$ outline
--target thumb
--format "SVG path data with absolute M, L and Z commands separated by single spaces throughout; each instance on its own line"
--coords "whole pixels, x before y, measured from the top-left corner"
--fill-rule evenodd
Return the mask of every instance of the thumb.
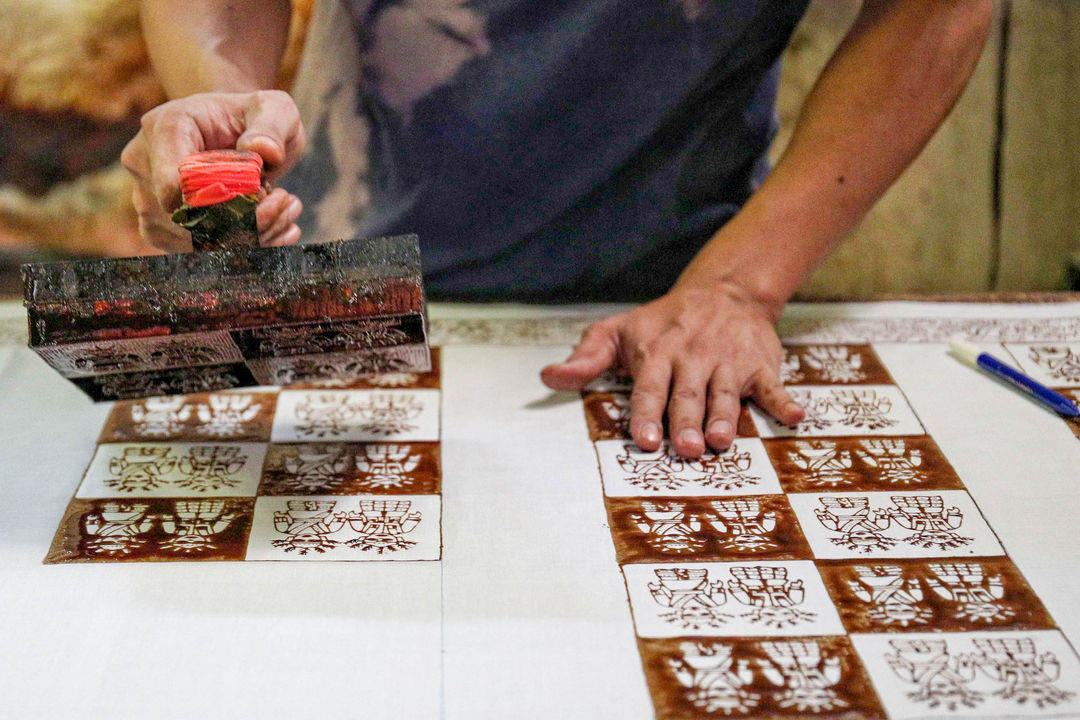
M 257 152 L 263 159 L 266 166 L 266 175 L 272 180 L 283 174 L 298 161 L 304 145 L 304 135 L 298 109 L 290 96 L 282 91 L 260 91 L 252 94 L 243 110 L 244 132 L 237 138 L 236 149 Z
M 582 336 L 582 341 L 566 361 L 547 366 L 541 372 L 541 378 L 545 385 L 555 390 L 579 390 L 615 363 L 618 356 L 618 336 L 614 325 L 607 320 L 590 326 Z

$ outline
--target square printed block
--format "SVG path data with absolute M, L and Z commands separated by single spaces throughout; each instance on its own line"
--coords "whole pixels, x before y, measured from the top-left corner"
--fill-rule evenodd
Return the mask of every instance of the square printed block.
M 1054 623 L 1042 604 L 1013 563 L 1006 557 L 992 558 L 870 561 L 819 561 L 818 567 L 849 632 L 894 632 L 963 631 L 1052 628 Z
M 247 560 L 380 561 L 437 560 L 441 558 L 441 503 L 438 495 L 421 495 L 403 496 L 346 496 L 258 497 L 246 556 Z
M 719 636 L 737 637 L 787 635 L 791 636 L 844 634 L 844 629 L 813 561 L 748 561 L 733 563 L 627 564 L 623 568 L 637 633 L 641 637 Z
M 621 497 L 660 495 L 673 496 L 725 496 L 781 493 L 779 482 L 761 441 L 755 438 L 740 438 L 724 453 L 707 452 L 695 460 L 681 459 L 666 440 L 656 452 L 643 452 L 632 441 L 622 440 L 596 441 L 595 446 L 606 496 Z
M 860 493 L 792 494 L 787 496 L 817 559 L 999 556 L 1005 553 L 967 492 L 959 490 L 923 492 L 878 492 Z
M 786 492 L 809 492 L 857 490 L 962 489 L 963 485 L 953 469 L 931 437 L 915 435 L 903 437 L 819 438 L 778 438 L 766 440 L 765 446 Z
M 606 502 L 617 558 L 620 563 L 687 561 L 725 561 L 751 559 L 805 559 L 813 557 L 784 495 L 764 495 L 727 498 L 608 498 Z
M 1021 344 L 1010 343 L 1005 346 L 1016 362 L 1020 369 L 1039 382 L 1047 386 L 1070 387 L 1080 387 L 1080 343 L 1059 343 Z M 994 347 L 985 347 L 988 352 L 996 354 Z
M 1074 717 L 1080 714 L 1080 661 L 1066 640 L 1057 629 L 966 633 L 857 634 L 849 636 L 890 717 L 897 720 L 920 718 L 950 718 Z
M 112 498 L 89 500 L 72 499 L 54 539 L 45 563 L 86 562 L 218 560 L 242 560 L 255 502 L 249 498 L 166 499 L 162 498 Z
M 261 391 L 227 392 L 151 397 L 145 399 L 118 401 L 113 407 L 100 435 L 99 442 L 146 442 L 269 441 L 277 393 Z
M 258 495 L 346 495 L 369 494 L 437 494 L 440 490 L 440 447 L 438 443 L 298 443 L 269 445 Z
M 809 384 L 892 384 L 893 380 L 870 345 L 820 345 L 785 345 L 781 368 L 781 381 L 788 385 Z
M 847 636 L 787 637 L 769 638 L 713 638 L 639 639 L 639 648 L 658 720 L 692 720 L 700 718 L 843 718 L 847 720 L 876 720 L 886 717 Z
M 787 391 L 805 408 L 805 419 L 795 428 L 783 426 L 755 406 L 751 408 L 753 420 L 761 437 L 816 437 L 894 435 L 924 435 L 925 431 L 899 388 L 894 385 L 861 385 L 848 387 L 826 386 L 790 386 Z
M 77 498 L 224 497 L 254 496 L 258 486 L 267 446 L 262 443 L 112 443 L 99 445 L 76 494 Z
M 440 430 L 440 391 L 431 389 L 413 390 L 334 390 L 282 391 L 279 395 L 272 435 L 273 442 L 386 441 L 438 441 Z

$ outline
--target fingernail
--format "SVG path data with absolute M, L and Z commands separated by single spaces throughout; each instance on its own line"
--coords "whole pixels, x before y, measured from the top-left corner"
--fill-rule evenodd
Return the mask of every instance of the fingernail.
M 702 443 L 702 438 L 700 432 L 692 429 L 685 429 L 680 433 L 679 438 L 682 444 L 687 445 L 697 445 Z
M 708 431 L 710 435 L 715 436 L 729 437 L 733 435 L 733 430 L 730 422 L 722 420 L 717 420 L 710 424 Z
M 796 401 L 792 401 L 787 403 L 785 407 L 785 412 L 788 414 L 803 414 L 803 408 Z
M 641 434 L 644 441 L 651 444 L 660 442 L 661 438 L 660 430 L 657 424 L 650 422 L 643 425 L 641 429 Z

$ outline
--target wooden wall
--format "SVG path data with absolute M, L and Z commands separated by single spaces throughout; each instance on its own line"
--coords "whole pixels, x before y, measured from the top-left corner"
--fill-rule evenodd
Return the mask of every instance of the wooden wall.
M 993 31 L 971 81 L 957 107 L 921 155 L 842 246 L 824 263 L 800 294 L 807 298 L 898 292 L 960 292 L 1065 288 L 1068 259 L 1080 250 L 1080 3 L 1051 0 L 998 0 Z M 782 129 L 774 148 L 774 156 L 783 148 L 804 97 L 857 11 L 857 0 L 815 0 L 786 53 L 779 105 Z

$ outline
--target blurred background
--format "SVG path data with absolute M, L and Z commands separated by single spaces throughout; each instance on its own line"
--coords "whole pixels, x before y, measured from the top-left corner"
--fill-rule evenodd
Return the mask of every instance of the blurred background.
M 1051 0 L 998 0 L 993 32 L 963 98 L 926 150 L 850 238 L 815 275 L 801 293 L 804 299 L 865 296 L 882 293 L 954 293 L 1080 289 L 1080 58 L 1080 3 Z M 137 130 L 140 115 L 165 99 L 150 67 L 139 30 L 137 0 L 0 0 L 0 294 L 20 294 L 17 264 L 31 260 L 104 255 L 130 255 L 154 252 L 140 241 L 130 200 L 131 184 L 119 163 L 120 151 Z M 814 0 L 785 56 L 779 106 L 782 128 L 772 152 L 780 153 L 805 95 L 858 10 L 858 0 Z M 315 0 L 295 0 L 289 46 L 279 80 L 280 88 L 293 89 Z

